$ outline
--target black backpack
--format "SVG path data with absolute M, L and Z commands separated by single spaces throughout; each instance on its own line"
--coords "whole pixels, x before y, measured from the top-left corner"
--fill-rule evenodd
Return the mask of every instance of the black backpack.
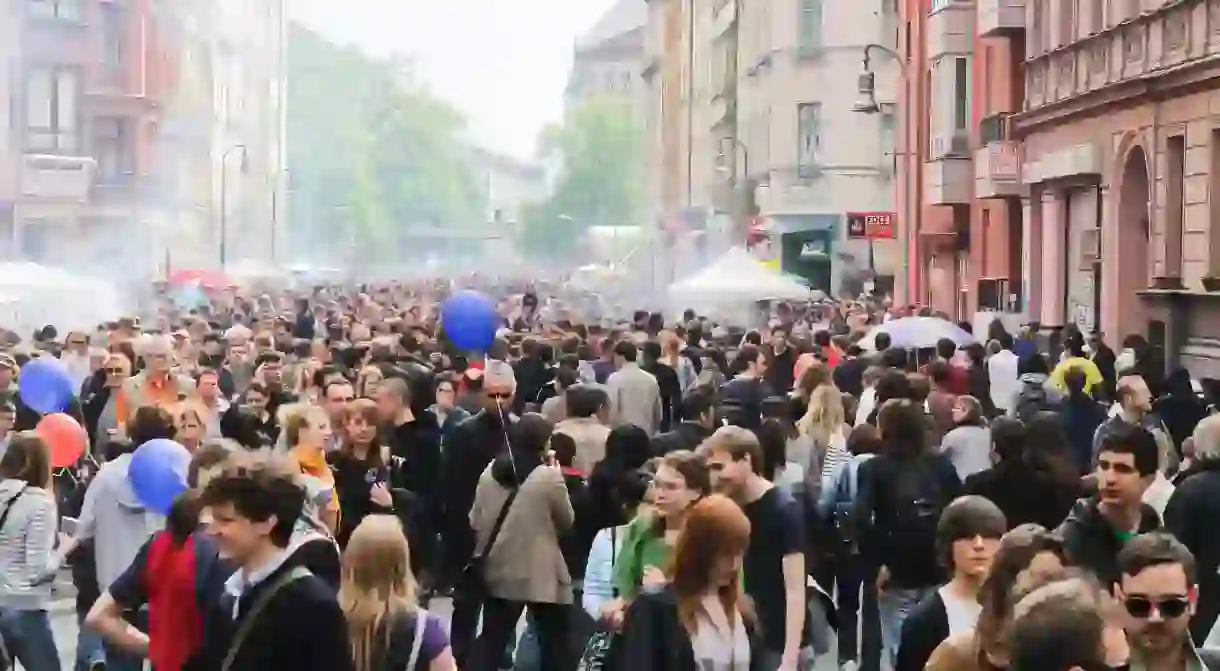
M 919 457 L 910 464 L 901 464 L 897 470 L 892 489 L 897 514 L 892 533 L 903 556 L 918 557 L 935 557 L 936 531 L 941 514 L 949 501 L 936 471 L 932 456 Z

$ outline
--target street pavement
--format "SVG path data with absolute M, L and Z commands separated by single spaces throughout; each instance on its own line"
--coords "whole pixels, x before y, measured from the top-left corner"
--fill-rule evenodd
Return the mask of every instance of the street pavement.
M 70 579 L 65 585 L 62 579 L 57 581 L 56 588 L 57 599 L 52 606 L 51 613 L 52 628 L 60 655 L 62 670 L 71 671 L 74 667 L 78 628 Z M 448 622 L 452 612 L 452 605 L 450 599 L 434 599 L 429 606 L 429 612 Z M 833 650 L 830 654 L 825 654 L 818 658 L 813 671 L 837 671 L 836 655 Z M 524 627 L 524 617 L 518 628 L 518 635 Z

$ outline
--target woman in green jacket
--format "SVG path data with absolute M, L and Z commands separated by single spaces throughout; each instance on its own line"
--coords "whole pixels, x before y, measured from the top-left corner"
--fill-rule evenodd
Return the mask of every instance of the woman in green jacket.
M 694 503 L 711 493 L 710 475 L 705 459 L 691 451 L 676 451 L 663 456 L 652 485 L 650 510 L 639 514 L 627 527 L 622 541 L 620 554 L 614 566 L 614 585 L 619 598 L 607 605 L 604 615 L 616 627 L 620 624 L 625 605 L 637 596 L 642 588 L 661 585 L 668 581 L 667 574 L 675 543 L 687 513 Z

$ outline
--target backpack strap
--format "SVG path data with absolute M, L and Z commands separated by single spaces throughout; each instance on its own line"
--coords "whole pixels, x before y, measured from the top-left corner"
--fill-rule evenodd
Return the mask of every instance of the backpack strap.
M 404 671 L 416 671 L 417 666 L 428 621 L 428 612 L 423 609 L 416 609 L 415 633 L 414 633 L 412 647 L 406 667 Z
M 241 647 L 252 629 L 258 618 L 278 593 L 291 584 L 299 580 L 313 575 L 310 571 L 302 567 L 297 566 L 279 576 L 257 599 L 235 633 L 221 667 L 221 671 L 229 671 Z
M 0 512 L 0 530 L 2 530 L 16 502 L 26 491 L 29 486 L 28 483 L 22 485 L 20 490 L 6 502 L 6 506 L 2 514 Z

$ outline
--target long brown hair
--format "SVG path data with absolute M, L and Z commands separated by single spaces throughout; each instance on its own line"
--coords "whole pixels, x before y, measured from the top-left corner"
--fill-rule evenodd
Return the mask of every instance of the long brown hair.
M 988 653 L 998 652 L 1003 648 L 1013 600 L 1013 591 L 1019 575 L 1028 568 L 1036 556 L 1045 552 L 1053 553 L 1064 560 L 1063 542 L 1038 524 L 1023 524 L 1009 531 L 1002 537 L 1000 545 L 993 558 L 989 572 L 981 587 L 977 598 L 981 608 L 975 629 L 975 643 L 980 662 L 985 669 L 992 666 L 988 659 Z
M 366 398 L 357 398 L 346 405 L 342 420 L 343 426 L 338 429 L 342 431 L 341 451 L 350 454 L 353 444 L 347 432 L 347 424 L 355 417 L 361 418 L 367 425 L 376 429 L 379 425 L 379 416 L 376 402 Z M 373 468 L 379 468 L 385 465 L 386 459 L 381 446 L 380 435 L 378 430 L 369 446 L 366 460 Z
M 689 633 L 695 634 L 701 601 L 711 588 L 712 574 L 720 560 L 743 555 L 749 543 L 751 525 L 747 517 L 736 503 L 721 495 L 710 495 L 697 502 L 690 510 L 676 544 L 669 573 L 673 589 L 677 597 L 679 619 Z M 733 580 L 717 589 L 720 599 L 730 619 L 734 613 L 742 612 L 743 599 L 739 580 Z
M 352 534 L 342 558 L 342 570 L 338 601 L 345 614 L 355 671 L 371 671 L 378 652 L 387 649 L 393 628 L 388 625 L 389 619 L 417 611 L 416 582 L 410 567 L 410 550 L 398 518 L 386 515 L 370 515 L 364 519 Z M 423 636 L 423 630 L 417 626 L 415 636 Z
M 15 434 L 0 463 L 0 475 L 5 479 L 21 479 L 30 486 L 50 490 L 52 469 L 50 450 L 46 443 L 34 431 L 26 431 Z

